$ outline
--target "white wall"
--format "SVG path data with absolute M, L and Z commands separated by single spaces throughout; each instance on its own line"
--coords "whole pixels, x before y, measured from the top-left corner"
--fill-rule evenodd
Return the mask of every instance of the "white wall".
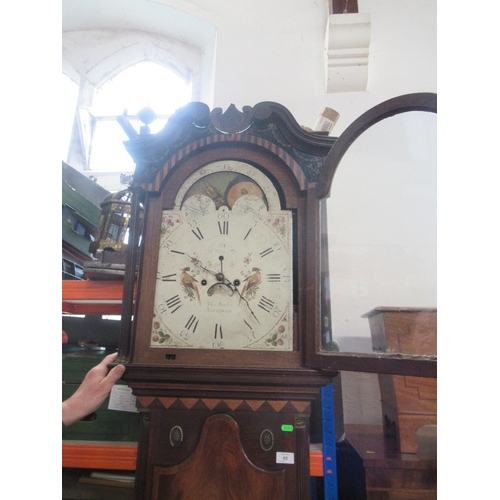
M 222 0 L 210 1 L 194 0 L 188 4 L 180 0 L 161 0 L 172 6 L 185 9 L 217 27 L 216 63 L 214 72 L 216 80 L 213 105 L 224 109 L 233 102 L 238 108 L 266 100 L 274 100 L 288 107 L 301 125 L 313 126 L 324 105 L 340 111 L 340 118 L 334 134 L 339 133 L 364 111 L 388 98 L 405 93 L 423 91 L 436 91 L 436 0 L 424 0 L 417 2 L 409 0 L 358 0 L 360 13 L 369 13 L 371 18 L 371 35 L 368 88 L 366 92 L 325 94 L 325 63 L 324 44 L 328 15 L 327 0 L 294 0 L 287 3 L 258 0 L 250 2 L 241 0 L 229 2 Z
M 436 0 L 359 0 L 359 11 L 370 15 L 371 27 L 367 90 L 354 92 L 325 93 L 325 39 L 328 17 L 328 0 L 295 0 L 287 2 L 263 0 L 156 0 L 85 1 L 63 0 L 63 31 L 121 28 L 146 30 L 150 26 L 156 37 L 178 35 L 187 44 L 199 48 L 202 60 L 200 97 L 211 106 L 225 109 L 233 102 L 238 109 L 264 101 L 275 101 L 287 107 L 301 125 L 312 127 L 324 106 L 332 107 L 341 114 L 333 135 L 338 135 L 363 112 L 389 98 L 412 92 L 436 92 Z M 332 295 L 335 332 L 347 348 L 370 345 L 367 322 L 359 316 L 373 307 L 399 305 L 436 306 L 436 181 L 435 162 L 436 124 L 434 116 L 418 117 L 409 120 L 399 119 L 363 135 L 348 152 L 336 175 L 330 205 Z M 343 373 L 345 421 L 349 423 L 380 423 L 381 415 L 377 382 L 374 375 Z M 181 25 L 186 14 L 195 19 L 204 35 L 202 39 L 191 36 Z M 72 35 L 68 33 L 62 39 L 66 46 Z M 127 8 L 131 17 L 124 21 Z M 178 17 L 172 8 L 182 12 Z

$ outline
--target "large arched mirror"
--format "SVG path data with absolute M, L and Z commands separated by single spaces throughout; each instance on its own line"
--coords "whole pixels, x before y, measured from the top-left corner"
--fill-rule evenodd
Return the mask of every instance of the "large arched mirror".
M 323 326 L 322 340 L 316 342 L 315 364 L 344 370 L 436 376 L 436 342 L 437 292 L 436 287 L 437 203 L 436 144 L 437 139 L 436 94 L 411 94 L 386 101 L 360 117 L 339 137 L 326 161 L 327 166 L 318 188 L 323 224 L 321 239 Z

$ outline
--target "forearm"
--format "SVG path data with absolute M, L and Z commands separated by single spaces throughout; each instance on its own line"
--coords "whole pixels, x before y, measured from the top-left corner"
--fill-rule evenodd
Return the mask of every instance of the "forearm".
M 62 403 L 62 422 L 64 426 L 69 426 L 85 417 L 87 415 L 82 414 L 82 410 L 78 408 L 78 405 L 70 398 Z

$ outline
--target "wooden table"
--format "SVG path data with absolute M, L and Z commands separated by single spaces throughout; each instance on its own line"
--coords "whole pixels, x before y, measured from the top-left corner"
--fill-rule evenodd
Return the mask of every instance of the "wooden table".
M 384 437 L 382 426 L 358 425 L 345 425 L 346 441 L 338 447 L 337 462 L 338 466 L 339 498 L 348 498 L 354 500 L 429 500 L 437 498 L 437 462 L 433 460 L 420 460 L 416 454 L 402 453 L 398 450 L 396 439 Z

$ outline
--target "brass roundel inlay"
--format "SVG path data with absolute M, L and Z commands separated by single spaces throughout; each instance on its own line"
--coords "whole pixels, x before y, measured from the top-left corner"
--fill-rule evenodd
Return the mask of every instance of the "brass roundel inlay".
M 178 446 L 182 443 L 183 439 L 183 431 L 181 427 L 179 426 L 174 426 L 170 431 L 169 436 L 169 440 L 172 447 L 174 447 Z
M 263 430 L 260 436 L 260 445 L 263 451 L 269 451 L 273 448 L 274 444 L 274 437 L 273 432 L 268 429 L 264 429 L 266 430 Z

